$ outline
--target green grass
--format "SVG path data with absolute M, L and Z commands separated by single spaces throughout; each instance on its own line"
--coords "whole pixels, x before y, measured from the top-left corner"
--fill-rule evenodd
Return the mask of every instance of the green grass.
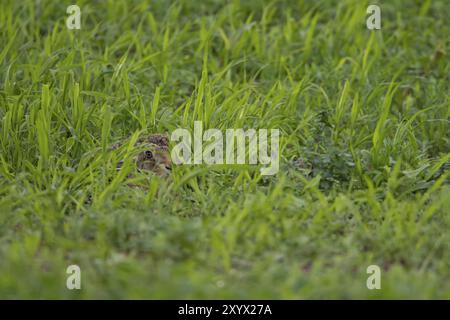
M 82 9 L 82 30 L 67 30 L 65 23 L 68 1 L 1 0 L 0 9 L 0 298 L 288 298 L 431 298 L 450 299 L 449 92 L 450 5 L 448 1 L 381 1 L 382 31 L 366 30 L 366 9 L 370 1 L 179 1 L 75 1 Z M 143 172 L 133 175 L 146 189 L 130 188 L 127 173 L 132 171 L 133 144 L 111 152 L 108 146 L 122 139 L 136 139 L 139 132 L 170 132 L 179 127 L 192 127 L 195 120 L 202 120 L 207 128 L 279 128 L 281 136 L 280 172 L 275 176 L 261 177 L 257 167 L 176 166 L 167 180 Z M 78 263 L 82 273 L 82 291 L 66 290 L 66 267 Z M 373 264 L 381 266 L 381 290 L 366 289 L 366 268 Z M 121 173 L 114 170 L 118 159 L 128 159 Z

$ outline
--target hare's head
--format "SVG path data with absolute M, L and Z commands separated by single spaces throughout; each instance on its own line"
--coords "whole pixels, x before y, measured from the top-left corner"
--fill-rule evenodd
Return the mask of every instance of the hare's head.
M 171 169 L 171 159 L 169 149 L 169 143 L 167 135 L 161 134 L 152 134 L 139 138 L 135 145 L 138 149 L 142 150 L 135 158 L 136 165 L 139 170 L 146 171 L 151 171 L 160 176 L 167 176 Z M 120 161 L 117 166 L 118 171 L 122 168 L 123 161 Z M 112 148 L 114 149 L 118 148 L 121 144 L 117 144 Z
M 163 176 L 168 175 L 171 169 L 171 159 L 169 149 L 169 143 L 167 135 L 157 134 L 153 134 L 142 138 L 138 140 L 137 145 L 144 150 L 137 155 L 136 159 L 136 163 L 139 170 L 152 171 L 158 175 Z

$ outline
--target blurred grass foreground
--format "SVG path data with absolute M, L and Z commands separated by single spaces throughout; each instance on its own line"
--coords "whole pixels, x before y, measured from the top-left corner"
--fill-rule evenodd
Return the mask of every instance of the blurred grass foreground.
M 1 0 L 0 11 L 0 298 L 112 299 L 119 298 L 272 298 L 276 299 L 373 298 L 450 299 L 449 92 L 449 1 L 381 1 L 381 30 L 367 30 L 367 1 L 75 1 L 81 10 L 81 30 L 66 27 L 68 1 Z M 194 121 L 202 121 L 206 128 L 280 129 L 280 170 L 275 176 L 261 176 L 257 166 L 175 165 L 169 177 L 165 178 L 127 166 L 129 171 L 116 171 L 116 162 L 137 152 L 132 144 L 114 151 L 109 145 L 135 137 L 140 133 L 169 133 L 178 128 L 192 128 Z M 69 290 L 66 286 L 68 266 L 80 266 L 81 290 Z M 381 289 L 369 290 L 366 284 L 370 264 L 381 267 Z

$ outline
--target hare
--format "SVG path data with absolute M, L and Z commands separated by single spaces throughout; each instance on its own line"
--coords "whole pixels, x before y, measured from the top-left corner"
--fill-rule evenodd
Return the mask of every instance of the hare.
M 139 138 L 135 146 L 145 149 L 134 158 L 138 170 L 147 171 L 151 171 L 160 176 L 166 176 L 170 173 L 171 167 L 171 159 L 169 149 L 169 142 L 168 137 L 164 134 L 150 134 Z M 123 160 L 117 164 L 117 170 L 121 169 L 123 162 Z M 113 149 L 116 149 L 122 145 L 122 143 L 118 143 L 113 146 Z

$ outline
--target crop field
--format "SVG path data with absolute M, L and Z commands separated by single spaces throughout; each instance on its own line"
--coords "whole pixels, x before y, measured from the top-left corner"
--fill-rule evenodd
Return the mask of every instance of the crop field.
M 450 125 L 450 0 L 383 1 L 243 1 L 166 1 L 108 0 L 102 1 L 0 0 L 0 299 L 16 299 L 450 299 Z M 167 176 L 138 168 L 133 158 L 141 151 L 135 143 L 140 135 L 170 134 L 181 128 L 194 132 L 195 122 L 224 133 L 229 129 L 279 130 L 278 168 L 276 174 L 261 174 L 262 163 L 173 164 Z M 367 7 L 373 3 L 381 7 L 381 28 L 372 30 L 366 27 Z M 81 10 L 80 29 L 67 27 L 68 6 L 76 4 Z M 379 267 L 380 288 L 368 288 L 368 266 Z M 73 290 L 67 286 L 73 264 L 79 270 L 81 289 Z M 209 141 L 199 141 L 205 149 Z

